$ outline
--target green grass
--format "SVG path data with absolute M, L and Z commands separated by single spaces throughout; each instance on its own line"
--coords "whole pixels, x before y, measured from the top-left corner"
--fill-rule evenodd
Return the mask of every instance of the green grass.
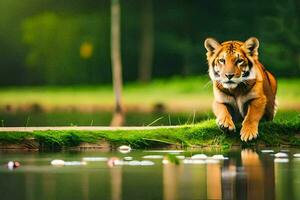
M 264 122 L 260 124 L 258 139 L 247 143 L 240 141 L 238 132 L 226 134 L 219 130 L 215 123 L 214 119 L 204 121 L 200 123 L 192 125 L 183 125 L 176 128 L 168 128 L 168 127 L 152 130 L 131 130 L 99 131 L 48 131 L 18 132 L 13 133 L 5 132 L 0 132 L 0 143 L 11 144 L 22 144 L 22 142 L 28 138 L 34 138 L 40 145 L 40 147 L 48 149 L 60 149 L 66 147 L 71 147 L 78 146 L 81 142 L 96 143 L 103 140 L 108 142 L 114 146 L 125 145 L 123 144 L 129 145 L 134 148 L 142 149 L 147 148 L 152 148 L 158 145 L 162 146 L 177 145 L 185 148 L 188 147 L 219 147 L 223 149 L 229 148 L 233 145 L 248 146 L 264 145 L 271 146 L 287 145 L 296 146 L 300 146 L 300 116 L 298 112 L 290 112 L 288 113 L 281 113 L 275 118 L 274 122 Z
M 14 127 L 23 126 L 27 127 L 31 126 L 35 127 L 36 126 L 109 126 L 112 118 L 112 112 L 97 111 L 93 112 L 69 111 L 37 112 L 24 112 L 20 111 L 18 112 L 0 112 L 0 127 Z M 125 126 L 144 126 L 175 125 L 179 125 L 188 123 L 199 122 L 213 117 L 212 112 L 195 112 L 195 116 L 193 111 L 189 112 L 181 113 L 151 112 L 147 113 L 143 112 L 126 112 L 126 117 Z
M 212 87 L 207 76 L 204 77 L 176 78 L 165 80 L 156 80 L 147 85 L 136 83 L 126 84 L 123 92 L 124 100 L 124 104 L 129 107 L 136 109 L 136 105 L 143 108 L 151 108 L 158 103 L 162 103 L 172 110 L 188 111 L 193 110 L 206 110 L 210 109 L 211 102 L 213 98 Z M 0 108 L 9 105 L 13 107 L 18 107 L 34 105 L 39 105 L 46 108 L 51 108 L 71 106 L 85 108 L 89 106 L 112 107 L 114 102 L 112 88 L 109 86 L 75 86 L 71 87 L 36 87 L 0 88 Z M 279 79 L 278 90 L 279 109 L 300 109 L 300 91 L 298 88 L 300 84 L 300 79 Z

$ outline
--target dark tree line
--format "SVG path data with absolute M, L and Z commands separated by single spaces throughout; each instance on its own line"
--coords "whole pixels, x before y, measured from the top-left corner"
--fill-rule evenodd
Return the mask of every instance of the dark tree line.
M 159 1 L 155 0 L 128 0 L 120 2 L 122 10 L 121 15 L 121 46 L 124 81 L 138 81 L 146 82 L 154 78 L 205 74 L 207 71 L 203 41 L 208 36 L 214 37 L 220 41 L 233 39 L 242 40 L 254 36 L 260 39 L 260 57 L 264 64 L 278 76 L 300 76 L 300 68 L 300 3 L 296 0 L 255 0 L 249 1 L 231 0 L 227 1 L 217 0 L 213 1 L 195 0 L 190 1 L 176 0 Z M 26 0 L 22 1 L 12 0 L 1 0 L 0 5 L 0 42 L 1 46 L 0 53 L 1 57 L 0 62 L 1 69 L 0 78 L 0 86 L 11 85 L 55 85 L 111 83 L 110 36 L 110 0 L 97 1 L 93 0 L 60 1 L 56 0 Z

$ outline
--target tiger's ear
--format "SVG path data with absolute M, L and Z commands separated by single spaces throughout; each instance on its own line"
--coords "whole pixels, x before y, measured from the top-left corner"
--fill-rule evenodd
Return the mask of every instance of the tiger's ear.
M 258 55 L 259 42 L 257 38 L 253 37 L 250 38 L 244 42 L 243 47 L 245 49 L 246 53 L 253 57 L 257 57 Z
M 207 38 L 204 43 L 205 49 L 206 47 L 207 52 L 213 54 L 215 50 L 219 48 L 221 45 L 220 46 L 219 42 L 212 38 Z

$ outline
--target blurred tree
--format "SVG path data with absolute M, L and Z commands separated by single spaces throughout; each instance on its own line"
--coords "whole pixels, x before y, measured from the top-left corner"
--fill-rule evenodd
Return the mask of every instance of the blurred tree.
M 123 125 L 125 120 L 124 111 L 122 105 L 122 67 L 121 58 L 120 37 L 121 33 L 120 26 L 120 4 L 119 0 L 111 0 L 111 60 L 112 64 L 113 80 L 113 84 L 115 96 L 115 108 L 113 116 L 111 123 L 111 126 L 121 126 Z
M 139 81 L 144 82 L 148 82 L 151 80 L 152 70 L 153 54 L 154 46 L 153 48 L 154 42 L 154 25 L 153 6 L 152 4 L 153 0 L 144 0 L 146 1 L 142 1 L 141 6 L 142 4 L 141 13 L 141 46 L 140 50 L 139 71 L 139 78 L 138 76 Z
M 272 9 L 272 13 L 265 16 L 260 22 L 261 31 L 259 31 L 264 33 L 263 37 L 263 41 L 265 41 L 265 46 L 262 50 L 265 52 L 266 60 L 270 62 L 270 67 L 272 67 L 274 71 L 277 75 L 292 76 L 299 74 L 300 70 L 300 40 L 299 36 L 300 30 L 300 2 L 296 0 L 276 1 L 274 0 Z
M 203 42 L 206 37 L 214 37 L 220 41 L 235 39 L 243 41 L 252 35 L 260 38 L 260 57 L 265 66 L 278 76 L 300 76 L 299 34 L 300 30 L 300 0 L 254 0 L 250 1 L 230 0 L 226 1 L 218 0 L 213 1 L 151 0 L 127 0 L 120 2 L 122 9 L 122 32 L 121 37 L 123 77 L 124 82 L 128 81 L 184 75 L 198 75 L 207 73 L 207 66 Z M 96 1 L 92 0 L 43 0 L 0 0 L 0 45 L 4 48 L 0 48 L 0 86 L 11 85 L 58 85 L 111 83 L 110 34 L 110 12 L 111 0 Z M 92 55 L 87 59 L 79 53 L 82 47 L 86 54 L 92 49 Z M 82 45 L 87 43 L 91 46 Z

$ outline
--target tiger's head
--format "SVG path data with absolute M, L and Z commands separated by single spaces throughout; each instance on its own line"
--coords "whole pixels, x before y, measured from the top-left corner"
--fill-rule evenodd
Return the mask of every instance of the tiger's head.
M 207 38 L 204 43 L 205 48 L 207 49 L 207 53 L 206 53 L 209 66 L 209 75 L 212 80 L 217 82 L 221 84 L 224 88 L 229 89 L 233 89 L 237 87 L 241 83 L 251 79 L 255 79 L 256 73 L 253 67 L 255 62 L 258 58 L 258 52 L 259 42 L 257 38 L 252 37 L 244 42 L 236 41 L 227 41 L 220 44 L 219 42 L 212 38 Z

